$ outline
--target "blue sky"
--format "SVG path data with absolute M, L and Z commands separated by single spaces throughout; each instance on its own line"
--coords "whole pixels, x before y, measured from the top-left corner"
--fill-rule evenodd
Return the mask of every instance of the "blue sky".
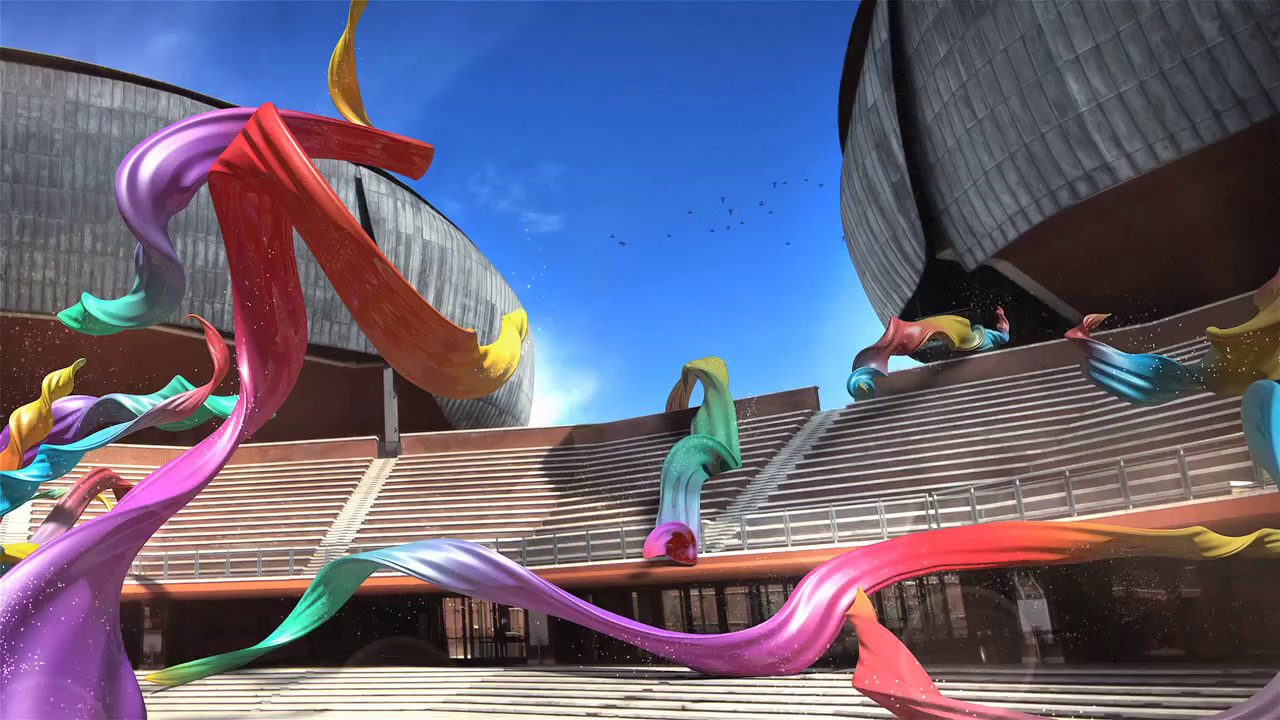
M 866 300 L 842 239 L 838 191 L 841 159 L 835 108 L 841 68 L 856 2 L 767 2 L 427 3 L 372 1 L 360 24 L 356 52 L 364 101 L 375 126 L 433 143 L 437 159 L 416 189 L 457 223 L 501 270 L 529 312 L 537 348 L 534 424 L 597 422 L 660 411 L 683 363 L 712 354 L 726 359 L 737 398 L 817 384 L 824 408 L 843 406 L 851 357 L 883 331 Z M 336 116 L 325 85 L 328 59 L 345 23 L 347 2 L 271 3 L 267 2 L 27 3 L 5 1 L 0 44 L 71 57 L 161 79 L 245 106 L 269 102 L 288 108 Z

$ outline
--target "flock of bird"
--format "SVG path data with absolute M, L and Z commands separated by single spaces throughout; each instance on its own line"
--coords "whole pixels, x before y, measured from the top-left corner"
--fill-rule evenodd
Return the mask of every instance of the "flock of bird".
M 727 218 L 734 218 L 735 207 L 727 207 L 727 196 L 720 196 L 720 202 L 722 209 L 727 211 Z M 788 180 L 772 181 L 772 189 L 777 189 L 779 185 L 789 185 Z M 758 210 L 766 207 L 765 199 L 760 199 L 755 207 Z M 741 213 L 737 217 L 739 225 L 745 225 L 746 222 Z M 731 219 L 724 227 L 725 232 L 731 230 L 733 226 Z M 625 247 L 628 243 L 623 240 L 617 240 L 617 245 Z M 770 215 L 774 214 L 773 208 L 769 208 L 765 214 Z M 718 231 L 713 225 L 709 230 L 710 234 Z M 691 215 L 695 214 L 693 209 L 689 209 L 686 214 Z M 802 183 L 810 183 L 810 178 L 804 178 Z M 825 183 L 816 183 L 818 188 L 823 188 Z M 610 234 L 609 239 L 617 239 L 615 234 Z M 665 237 L 672 238 L 672 233 L 668 232 Z M 790 246 L 791 242 L 787 240 L 786 245 Z

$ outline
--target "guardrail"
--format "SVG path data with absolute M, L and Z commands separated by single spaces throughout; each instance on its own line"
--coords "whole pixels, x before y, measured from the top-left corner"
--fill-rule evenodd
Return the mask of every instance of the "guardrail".
M 1118 511 L 1173 502 L 1207 498 L 1266 488 L 1268 483 L 1243 446 L 1202 450 L 1202 446 L 1222 443 L 1220 439 L 1177 448 L 1146 452 L 1115 459 L 1035 472 L 1005 480 L 854 503 L 750 513 L 729 523 L 703 521 L 704 554 L 785 547 L 873 542 L 930 529 L 1009 520 L 1049 520 Z M 192 580 L 299 576 L 318 551 L 323 562 L 373 547 L 354 547 L 344 551 L 319 551 L 314 547 L 219 548 L 206 550 L 143 551 L 132 568 L 136 580 Z M 643 543 L 652 525 L 596 528 L 572 532 L 474 541 L 530 568 L 589 562 L 641 559 Z

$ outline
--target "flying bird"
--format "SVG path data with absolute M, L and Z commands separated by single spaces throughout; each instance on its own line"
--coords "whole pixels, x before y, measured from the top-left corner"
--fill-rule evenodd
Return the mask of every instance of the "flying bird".
M 710 230 L 711 233 L 714 233 L 716 229 L 712 228 Z
M 612 234 L 610 236 L 611 239 L 615 238 L 615 236 L 616 235 Z
M 690 208 L 690 210 L 688 210 L 688 214 L 693 214 L 693 212 Z
M 784 185 L 788 184 L 788 181 L 787 182 L 786 180 L 782 181 L 783 186 Z
M 822 183 L 818 183 L 818 187 L 821 188 L 825 185 Z
M 618 245 L 622 246 L 626 246 L 626 242 L 624 241 L 620 241 L 619 240 Z
M 732 215 L 733 211 L 733 210 L 731 207 L 728 211 L 729 215 Z
M 669 232 L 667 235 L 667 238 L 671 238 L 672 236 Z
M 725 196 L 721 196 L 720 198 L 722 202 L 723 205 L 726 199 L 726 197 Z
M 790 246 L 791 245 L 790 241 L 787 241 L 786 244 L 788 246 Z
M 773 214 L 773 210 L 772 212 L 771 208 L 768 212 L 768 214 Z
M 773 187 L 776 188 L 778 184 L 778 182 L 777 181 L 773 181 Z
M 731 227 L 730 225 L 726 225 L 726 230 L 731 229 Z
M 765 204 L 763 200 L 760 201 L 759 202 L 759 206 L 765 206 L 763 205 Z
M 740 221 L 740 225 L 744 225 L 745 223 L 745 221 L 741 220 Z
M 803 182 L 809 182 L 809 179 L 804 177 Z

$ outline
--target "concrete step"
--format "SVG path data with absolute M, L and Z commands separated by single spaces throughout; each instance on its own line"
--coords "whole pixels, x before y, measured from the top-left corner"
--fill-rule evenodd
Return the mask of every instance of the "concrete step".
M 502 720 L 509 718 L 597 718 L 723 720 L 782 720 L 786 718 L 886 718 L 890 716 L 851 687 L 852 670 L 807 672 L 796 676 L 760 678 L 710 678 L 676 667 L 519 667 L 495 668 L 475 667 L 409 668 L 273 669 L 229 673 L 188 685 L 146 693 L 150 717 L 167 720 L 226 717 L 353 718 L 444 718 Z M 1271 679 L 1272 670 L 1256 668 L 1136 667 L 1027 668 L 1022 666 L 944 667 L 932 670 L 940 688 L 951 697 L 1057 718 L 1108 720 L 1192 720 L 1242 702 Z

